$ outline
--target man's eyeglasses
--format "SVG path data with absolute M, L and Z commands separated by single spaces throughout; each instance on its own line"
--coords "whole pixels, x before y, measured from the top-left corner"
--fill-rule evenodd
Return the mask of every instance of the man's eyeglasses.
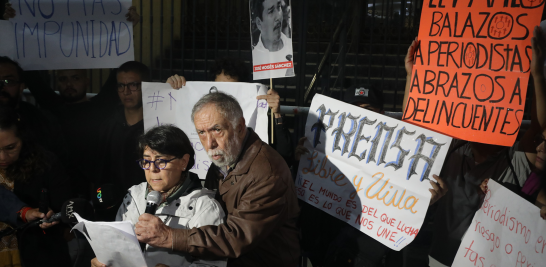
M 546 140 L 542 134 L 540 134 L 536 136 L 534 141 L 535 145 L 535 146 L 539 146 L 540 145 L 544 142 L 546 141 Z
M 118 92 L 124 92 L 126 87 L 130 89 L 129 90 L 133 92 L 139 90 L 141 85 L 141 82 L 131 82 L 133 83 L 122 84 L 124 83 L 119 83 L 117 84 L 118 90 Z
M 152 163 L 154 164 L 157 169 L 161 169 L 161 170 L 166 168 L 168 163 L 178 158 L 176 158 L 176 157 L 169 160 L 161 159 L 157 159 L 154 161 L 152 161 L 144 159 L 137 160 L 137 161 L 142 169 L 147 170 L 150 168 Z
M 22 82 L 9 79 L 3 79 L 1 80 L 0 81 L 0 88 L 7 87 L 13 88 L 13 87 L 17 86 Z

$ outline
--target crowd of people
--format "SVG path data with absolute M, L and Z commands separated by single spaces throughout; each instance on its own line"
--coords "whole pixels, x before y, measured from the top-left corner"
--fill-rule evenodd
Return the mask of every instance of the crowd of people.
M 302 256 L 308 257 L 313 266 L 402 266 L 400 253 L 419 246 L 427 251 L 414 256 L 415 261 L 406 266 L 450 266 L 475 212 L 479 209 L 490 178 L 540 207 L 540 217 L 546 220 L 546 177 L 543 172 L 546 156 L 546 89 L 544 67 L 546 56 L 546 42 L 540 27 L 533 30 L 530 92 L 533 96 L 531 126 L 511 148 L 460 140 L 452 141 L 441 172 L 434 175 L 436 182 L 431 181 L 431 201 L 425 222 L 415 241 L 401 252 L 395 252 L 349 225 L 297 199 L 294 184 L 294 176 L 301 156 L 309 152 L 303 145 L 305 137 L 292 136 L 280 112 L 280 95 L 272 88 L 256 100 L 267 100 L 276 133 L 264 141 L 246 125 L 241 107 L 234 97 L 220 92 L 207 94 L 194 104 L 190 116 L 200 140 L 212 163 L 203 182 L 189 170 L 195 165 L 195 152 L 186 133 L 172 124 L 144 129 L 141 83 L 152 81 L 149 67 L 137 61 L 125 62 L 112 71 L 98 94 L 90 99 L 86 96 L 90 83 L 86 70 L 58 70 L 53 72 L 57 88 L 51 88 L 38 72 L 24 71 L 14 60 L 0 56 L 0 234 L 0 248 L 0 266 L 104 266 L 91 251 L 82 254 L 81 249 L 89 246 L 81 235 L 70 232 L 70 226 L 59 222 L 44 222 L 35 227 L 15 232 L 9 230 L 28 223 L 50 218 L 69 199 L 80 198 L 94 203 L 95 219 L 102 221 L 129 221 L 133 223 L 148 266 L 300 266 Z M 210 80 L 218 82 L 248 82 L 252 70 L 239 59 L 222 58 L 217 60 L 209 71 Z M 354 86 L 345 90 L 344 102 L 384 115 L 382 88 L 370 88 L 367 95 L 354 94 L 362 87 Z M 408 98 L 415 51 L 419 44 L 417 39 L 410 44 L 405 60 L 407 78 L 404 109 Z M 145 213 L 147 196 L 154 191 L 160 192 L 156 215 Z M 175 74 L 164 81 L 177 90 L 186 86 L 186 78 Z M 107 203 L 97 203 L 97 188 L 110 189 Z M 21 94 L 27 87 L 38 106 L 24 102 Z M 138 23 L 138 15 L 133 8 L 129 10 L 128 19 Z M 8 4 L 4 18 L 16 16 Z

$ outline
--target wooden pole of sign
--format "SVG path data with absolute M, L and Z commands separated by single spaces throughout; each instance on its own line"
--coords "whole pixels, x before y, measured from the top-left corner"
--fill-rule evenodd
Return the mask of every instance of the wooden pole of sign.
M 275 143 L 274 142 L 274 121 L 275 117 L 273 112 L 271 112 L 271 144 Z M 273 88 L 273 85 L 272 78 L 270 78 L 270 90 L 274 89 Z

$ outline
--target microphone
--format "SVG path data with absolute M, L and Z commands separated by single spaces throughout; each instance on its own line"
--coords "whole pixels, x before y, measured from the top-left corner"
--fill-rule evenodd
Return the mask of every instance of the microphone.
M 51 223 L 57 221 L 61 221 L 67 224 L 76 224 L 77 220 L 74 214 L 74 212 L 78 213 L 81 217 L 87 220 L 94 220 L 94 213 L 92 205 L 86 200 L 81 198 L 77 198 L 75 199 L 71 199 L 65 202 L 62 207 L 60 212 L 53 214 L 49 219 L 45 219 L 34 221 L 28 225 L 31 226 L 38 225 L 42 223 Z
M 157 191 L 152 191 L 146 196 L 147 202 L 145 212 L 145 213 L 155 215 L 156 210 L 161 198 L 161 193 Z
M 155 215 L 156 210 L 161 199 L 161 193 L 157 191 L 153 191 L 149 193 L 148 194 L 146 198 L 147 202 L 146 206 L 145 213 L 153 215 Z M 146 243 L 140 243 L 141 248 L 142 252 L 144 252 L 146 247 Z
M 120 204 L 125 193 L 121 192 L 117 186 L 113 184 L 102 184 L 96 191 L 96 197 L 93 197 L 93 206 L 98 210 L 103 211 L 111 209 Z M 116 211 L 117 213 L 117 208 Z

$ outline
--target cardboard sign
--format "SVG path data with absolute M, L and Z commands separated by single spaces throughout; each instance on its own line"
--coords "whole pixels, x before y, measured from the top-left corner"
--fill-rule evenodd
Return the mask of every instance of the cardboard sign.
M 408 103 L 403 117 L 405 121 L 461 139 L 476 142 L 507 146 L 513 146 L 523 118 L 532 53 L 531 42 L 534 26 L 539 24 L 545 0 L 502 1 L 498 0 L 468 1 L 444 0 L 426 0 L 423 6 L 419 34 L 420 46 L 416 53 L 415 63 L 411 77 L 411 86 Z
M 253 80 L 283 77 L 291 77 L 295 76 L 294 71 L 292 42 L 291 11 L 291 1 L 265 0 L 249 0 L 251 22 L 250 29 L 252 46 L 253 68 Z
M 115 68 L 127 61 L 134 60 L 133 27 L 132 22 L 128 22 L 125 17 L 132 2 L 128 0 L 111 0 L 100 1 L 86 0 L 78 1 L 53 0 L 49 1 L 12 1 L 12 6 L 16 11 L 16 17 L 10 20 L 12 27 L 11 31 L 14 35 L 15 49 L 12 56 L 21 66 L 25 70 L 79 69 L 98 68 Z
M 305 146 L 312 152 L 301 157 L 296 182 L 297 194 L 300 199 L 360 230 L 390 248 L 398 251 L 411 242 L 419 232 L 430 202 L 430 180 L 433 174 L 439 175 L 452 138 L 364 109 L 318 94 L 313 97 L 306 124 L 305 133 L 307 139 Z
M 476 266 L 480 267 L 501 266 L 544 266 L 546 262 L 546 221 L 539 217 L 540 209 L 492 180 L 488 181 L 488 190 L 482 205 L 475 215 L 472 222 L 463 239 L 452 266 Z
M 268 106 L 266 100 L 256 100 L 257 95 L 265 95 L 267 91 L 267 87 L 260 84 L 225 82 L 187 82 L 185 86 L 178 90 L 174 90 L 168 83 L 150 83 L 142 82 L 142 88 L 144 123 L 145 130 L 155 126 L 166 124 L 174 124 L 185 132 L 191 141 L 196 154 L 195 163 L 191 171 L 199 175 L 200 179 L 205 179 L 208 170 L 212 163 L 198 137 L 194 124 L 191 120 L 191 112 L 194 105 L 202 96 L 211 92 L 217 91 L 226 93 L 231 95 L 237 99 L 242 109 L 246 124 L 256 132 L 261 139 L 267 142 L 268 138 L 268 120 L 267 116 Z

